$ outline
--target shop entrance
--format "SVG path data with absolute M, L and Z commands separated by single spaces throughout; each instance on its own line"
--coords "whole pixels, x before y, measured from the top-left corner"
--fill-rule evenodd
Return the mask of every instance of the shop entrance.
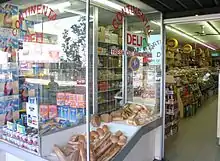
M 166 66 L 167 70 L 166 85 L 165 122 L 165 158 L 170 161 L 197 161 L 218 160 L 220 159 L 219 148 L 216 143 L 216 129 L 218 129 L 216 123 L 218 119 L 216 113 L 218 106 L 218 73 L 220 61 L 219 57 L 220 39 L 220 21 L 217 15 L 208 15 L 200 16 L 196 15 L 191 17 L 175 19 L 169 19 L 165 20 L 166 34 Z

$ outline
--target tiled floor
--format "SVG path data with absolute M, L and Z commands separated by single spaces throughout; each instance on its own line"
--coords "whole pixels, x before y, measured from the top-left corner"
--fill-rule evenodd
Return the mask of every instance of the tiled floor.
M 220 161 L 220 146 L 217 145 L 216 133 L 217 113 L 217 96 L 213 96 L 203 104 L 203 107 L 199 109 L 198 113 L 194 117 L 186 119 L 181 120 L 180 124 L 180 128 L 178 133 L 176 136 L 169 138 L 165 141 L 165 153 L 166 161 Z

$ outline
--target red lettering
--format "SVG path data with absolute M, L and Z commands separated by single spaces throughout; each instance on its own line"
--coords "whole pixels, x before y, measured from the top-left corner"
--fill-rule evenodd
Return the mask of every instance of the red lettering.
M 115 30 L 116 29 L 117 30 L 119 26 L 119 25 L 116 20 L 116 18 L 114 18 L 112 22 L 112 24 Z
M 141 35 L 139 39 L 139 35 L 137 38 L 137 46 L 141 47 L 142 45 L 142 41 L 143 39 Z
M 42 5 L 37 5 L 37 14 L 42 14 Z
M 31 6 L 30 9 L 31 13 L 36 14 L 36 12 L 37 6 L 35 5 L 33 6 Z
M 36 42 L 39 43 L 43 43 L 43 33 L 36 33 Z
M 47 15 L 48 6 L 43 5 L 43 13 L 46 17 Z
M 137 44 L 137 36 L 135 35 L 133 35 L 132 38 L 133 43 L 132 44 L 136 46 Z
M 132 44 L 132 35 L 129 33 L 127 33 L 127 44 Z
M 121 14 L 123 14 L 124 17 L 128 15 L 126 11 L 125 12 L 126 8 L 123 8 Z
M 52 16 L 48 17 L 50 21 L 51 20 L 55 20 L 57 16 L 55 12 L 52 10 L 53 14 Z
M 123 17 L 122 13 L 118 12 L 117 12 L 116 16 L 117 20 L 121 23 L 119 24 L 122 24 Z

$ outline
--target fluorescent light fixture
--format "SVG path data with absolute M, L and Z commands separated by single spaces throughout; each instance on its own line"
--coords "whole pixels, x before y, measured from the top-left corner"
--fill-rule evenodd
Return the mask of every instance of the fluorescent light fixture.
M 86 16 L 86 13 L 83 12 L 70 9 L 64 9 L 65 13 L 66 12 L 77 14 L 82 16 Z M 90 14 L 90 18 L 93 18 L 92 14 L 91 16 Z
M 92 1 L 103 5 L 117 10 L 119 11 L 123 11 L 121 10 L 125 8 L 125 12 L 131 15 L 135 15 L 134 14 L 128 11 L 125 7 L 118 4 L 110 1 L 108 0 L 94 0 Z
M 210 49 L 215 50 L 216 50 L 216 49 L 206 44 L 200 40 L 197 39 L 187 34 L 186 34 L 183 32 L 172 27 L 168 26 L 166 26 L 166 30 L 167 29 L 185 38 L 198 43 Z M 152 21 L 150 22 L 156 25 L 160 26 L 162 25 L 158 22 Z
M 51 4 L 44 4 L 53 9 L 63 10 L 63 9 L 68 7 L 72 5 L 71 4 L 69 1 L 66 2 L 54 4 L 53 3 Z

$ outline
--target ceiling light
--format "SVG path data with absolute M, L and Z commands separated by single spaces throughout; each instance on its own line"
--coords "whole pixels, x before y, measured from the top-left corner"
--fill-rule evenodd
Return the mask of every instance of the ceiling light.
M 94 0 L 92 1 L 100 4 L 101 4 L 105 6 L 107 6 L 114 9 L 119 10 L 117 11 L 122 11 L 122 9 L 125 9 L 126 14 L 127 13 L 131 15 L 134 15 L 134 13 L 129 12 L 131 11 L 126 11 L 127 10 L 126 7 L 123 6 L 116 3 L 112 2 L 108 0 Z
M 172 27 L 168 26 L 166 26 L 166 29 L 171 30 L 169 31 L 175 32 L 175 33 L 180 35 L 181 36 L 185 37 L 185 38 L 198 43 L 204 46 L 213 50 L 217 50 L 216 49 L 206 44 L 200 40 L 197 39 L 182 32 Z
M 70 6 L 71 6 L 71 4 L 68 0 L 68 2 L 59 3 L 55 4 L 51 3 L 53 4 L 44 4 L 51 8 L 53 9 L 57 9 L 61 10 Z
M 165 27 L 167 27 L 165 28 L 181 36 L 185 37 L 185 38 L 198 43 L 210 49 L 215 50 L 216 50 L 216 49 L 206 44 L 200 40 L 197 39 L 191 36 L 186 34 L 181 31 L 174 28 L 166 25 Z M 156 25 L 160 26 L 162 25 L 158 22 L 152 21 L 150 22 Z

